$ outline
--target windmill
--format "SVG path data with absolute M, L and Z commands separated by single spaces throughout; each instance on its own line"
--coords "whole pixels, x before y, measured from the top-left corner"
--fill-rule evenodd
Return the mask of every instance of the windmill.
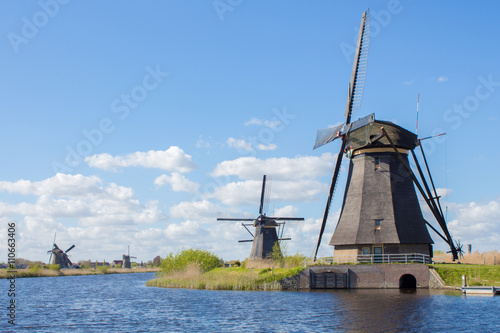
M 65 251 L 62 251 L 57 245 L 55 242 L 56 236 L 55 234 L 53 243 L 52 248 L 51 250 L 47 251 L 47 253 L 50 253 L 49 262 L 51 264 L 57 264 L 62 268 L 69 268 L 73 266 L 73 264 L 70 260 L 67 253 L 72 250 L 75 246 L 74 244 Z
M 123 261 L 122 268 L 131 268 L 131 258 L 138 258 L 134 256 L 130 256 L 130 250 L 128 245 L 128 254 L 123 254 Z
M 259 210 L 259 215 L 256 219 L 248 218 L 217 218 L 218 221 L 241 221 L 243 226 L 254 239 L 248 240 L 241 240 L 238 242 L 253 242 L 251 252 L 249 258 L 254 260 L 263 259 L 269 259 L 273 250 L 273 246 L 277 243 L 279 247 L 279 241 L 290 240 L 290 238 L 282 238 L 284 228 L 286 221 L 303 221 L 305 218 L 283 217 L 270 217 L 265 215 L 264 210 L 264 204 L 266 184 L 266 174 L 263 178 Z M 255 226 L 255 235 L 246 227 L 249 226 Z M 242 223 L 246 221 L 248 222 L 253 221 L 253 223 Z M 277 237 L 279 233 L 281 237 Z
M 369 12 L 365 11 L 362 16 L 345 110 L 345 122 L 338 126 L 318 131 L 314 150 L 337 139 L 341 139 L 340 150 L 336 162 L 319 236 L 314 254 L 315 261 L 328 218 L 331 203 L 337 183 L 343 156 L 349 158 L 349 170 L 339 220 L 329 244 L 334 246 L 336 255 L 346 255 L 350 256 L 413 253 L 432 255 L 432 240 L 425 225 L 434 231 L 449 245 L 454 259 L 458 259 L 457 250 L 447 228 L 439 200 L 422 147 L 416 135 L 392 122 L 376 120 L 373 113 L 351 123 L 352 111 L 360 108 L 366 74 L 370 30 L 369 25 Z M 423 218 L 415 188 L 416 186 L 443 231 L 443 235 Z M 429 187 L 414 151 L 417 146 L 420 146 L 433 191 Z M 410 152 L 415 162 L 422 185 L 408 164 Z

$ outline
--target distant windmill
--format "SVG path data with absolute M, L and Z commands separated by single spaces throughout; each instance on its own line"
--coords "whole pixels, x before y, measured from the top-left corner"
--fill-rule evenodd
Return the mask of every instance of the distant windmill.
M 134 256 L 130 256 L 130 250 L 128 245 L 128 254 L 123 254 L 123 261 L 122 268 L 131 268 L 131 258 L 138 258 Z
M 51 264 L 57 264 L 62 268 L 69 268 L 73 266 L 73 264 L 70 260 L 67 253 L 72 250 L 75 246 L 74 244 L 65 251 L 62 251 L 57 245 L 55 242 L 56 236 L 56 234 L 53 242 L 52 249 L 46 252 L 50 253 L 49 262 Z
M 379 259 L 386 254 L 418 253 L 432 256 L 432 240 L 427 230 L 426 225 L 438 234 L 450 247 L 454 260 L 458 258 L 459 246 L 455 246 L 446 225 L 437 193 L 424 155 L 425 164 L 432 186 L 433 192 L 429 187 L 413 150 L 418 146 L 422 147 L 416 135 L 392 122 L 376 120 L 374 113 L 351 123 L 352 110 L 360 107 L 366 73 L 369 39 L 369 14 L 367 10 L 362 17 L 345 110 L 345 122 L 338 126 L 318 131 L 314 150 L 339 138 L 341 142 L 321 227 L 314 255 L 315 261 L 329 214 L 330 206 L 338 179 L 341 164 L 344 154 L 349 160 L 349 170 L 339 220 L 330 242 L 335 248 L 335 255 L 357 256 L 362 255 L 377 255 Z M 414 187 L 417 188 L 443 231 L 444 236 L 423 218 Z M 410 167 L 408 156 L 410 152 L 414 159 L 423 187 Z
M 256 219 L 248 218 L 217 218 L 218 221 L 253 221 L 253 223 L 241 223 L 253 238 L 252 240 L 241 240 L 238 242 L 253 242 L 252 249 L 249 258 L 254 260 L 261 259 L 269 259 L 273 250 L 273 246 L 283 240 L 290 240 L 290 238 L 282 238 L 284 227 L 286 221 L 303 221 L 305 218 L 283 217 L 270 217 L 265 215 L 264 210 L 264 203 L 266 184 L 266 175 L 264 175 L 263 179 L 259 211 L 259 215 Z M 255 226 L 255 235 L 246 227 L 249 226 Z M 279 239 L 276 229 L 281 227 L 281 235 Z

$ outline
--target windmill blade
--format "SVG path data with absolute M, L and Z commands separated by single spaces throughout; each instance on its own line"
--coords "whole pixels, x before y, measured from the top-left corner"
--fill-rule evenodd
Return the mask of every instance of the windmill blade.
M 319 249 L 324 231 L 328 217 L 330 207 L 334 192 L 337 182 L 344 151 L 347 141 L 343 140 L 338 156 L 332 180 L 325 210 L 321 227 L 316 247 L 314 255 L 314 261 L 316 261 L 317 253 Z
M 72 246 L 65 251 L 65 253 L 67 253 L 72 250 L 75 246 L 74 243 Z
M 262 223 L 259 223 L 258 230 L 256 233 L 257 240 L 256 245 L 255 257 L 256 259 L 258 258 L 259 246 L 260 239 L 261 235 Z
M 256 219 L 254 218 L 217 218 L 217 221 L 253 221 Z
M 353 109 L 360 109 L 361 104 L 366 73 L 368 56 L 370 29 L 369 9 L 363 13 L 360 26 L 357 43 L 357 48 L 355 54 L 349 87 L 348 97 L 345 110 L 346 125 L 350 122 Z
M 340 131 L 342 128 L 344 124 L 343 124 L 325 129 L 321 129 L 317 131 L 315 145 L 313 148 L 313 150 L 318 148 L 326 144 L 331 142 L 340 137 Z
M 284 217 L 265 217 L 270 220 L 281 221 L 304 221 L 304 218 L 285 217 Z
M 259 211 L 259 215 L 262 215 L 264 200 L 265 193 L 266 175 L 264 175 L 263 178 L 263 180 L 261 194 L 260 204 Z
M 239 240 L 238 242 L 242 243 L 243 242 L 253 242 L 253 238 L 252 240 Z
M 56 231 L 55 233 L 53 242 L 52 249 L 46 253 L 50 252 L 51 253 L 49 259 L 49 264 L 50 264 L 53 253 L 54 247 L 58 247 L 57 246 L 55 243 L 56 235 Z

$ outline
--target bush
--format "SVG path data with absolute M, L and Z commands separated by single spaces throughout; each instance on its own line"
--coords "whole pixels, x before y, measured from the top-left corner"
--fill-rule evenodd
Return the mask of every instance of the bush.
M 60 270 L 60 265 L 58 264 L 51 264 L 49 267 L 50 271 L 51 270 L 57 271 Z
M 240 261 L 236 260 L 233 265 L 235 267 L 240 267 L 241 265 Z
M 107 274 L 108 270 L 108 266 L 102 265 L 104 266 L 99 266 L 98 265 L 97 270 L 103 274 Z
M 37 273 L 41 271 L 42 270 L 42 266 L 38 264 L 30 264 L 28 267 L 31 273 Z
M 203 273 L 211 270 L 217 267 L 221 267 L 221 259 L 214 254 L 213 255 L 210 251 L 198 249 L 189 249 L 180 251 L 175 254 L 171 253 L 162 260 L 160 266 L 163 273 L 168 273 L 185 270 L 189 265 L 195 264 L 199 266 Z

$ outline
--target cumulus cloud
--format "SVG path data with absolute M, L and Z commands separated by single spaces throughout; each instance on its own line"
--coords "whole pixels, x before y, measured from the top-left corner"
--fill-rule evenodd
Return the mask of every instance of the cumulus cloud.
M 318 181 L 310 179 L 302 179 L 304 180 L 286 181 L 273 180 L 272 184 L 271 201 L 287 201 L 302 202 L 315 201 L 319 199 L 318 194 L 322 193 L 326 193 L 328 186 Z M 227 205 L 258 205 L 260 201 L 262 182 L 261 180 L 250 180 L 246 181 L 232 182 L 216 188 L 212 193 L 208 193 L 204 195 L 205 198 L 218 200 Z M 265 188 L 268 190 L 269 186 Z
M 202 219 L 207 218 L 215 220 L 216 214 L 219 209 L 216 205 L 211 202 L 207 200 L 200 200 L 202 201 L 186 202 L 182 202 L 170 208 L 170 216 L 187 219 Z
M 158 177 L 154 181 L 154 183 L 158 188 L 167 184 L 170 184 L 173 191 L 178 192 L 183 192 L 181 191 L 192 193 L 196 193 L 200 185 L 191 181 L 184 176 L 175 172 L 170 175 L 171 176 L 164 174 Z
M 253 157 L 242 157 L 235 160 L 225 161 L 218 164 L 212 174 L 215 177 L 236 175 L 241 179 L 261 179 L 263 174 L 272 175 L 274 179 L 288 180 L 292 180 L 308 178 L 311 179 L 331 173 L 333 169 L 333 165 L 336 155 L 329 153 L 325 153 L 320 156 L 297 156 L 293 158 L 281 157 L 283 158 L 271 158 L 263 160 Z
M 112 183 L 105 185 L 99 177 L 91 176 L 57 174 L 53 177 L 37 182 L 23 180 L 12 182 L 0 181 L 0 191 L 5 191 L 27 195 L 37 195 L 36 201 L 27 200 L 15 204 L 0 202 L 0 216 L 22 215 L 27 217 L 54 218 L 77 218 L 82 225 L 102 224 L 141 223 L 153 223 L 165 218 L 158 207 L 158 202 L 153 201 L 142 204 L 135 198 L 132 189 Z
M 136 152 L 121 156 L 115 156 L 105 153 L 86 157 L 85 160 L 90 167 L 98 168 L 106 170 L 116 170 L 116 168 L 125 167 L 134 167 L 155 168 L 169 171 L 173 171 L 183 173 L 189 172 L 197 168 L 197 165 L 192 161 L 192 157 L 184 152 L 182 149 L 176 146 L 172 146 L 168 149 L 163 151 L 155 151 L 151 150 L 146 152 Z

